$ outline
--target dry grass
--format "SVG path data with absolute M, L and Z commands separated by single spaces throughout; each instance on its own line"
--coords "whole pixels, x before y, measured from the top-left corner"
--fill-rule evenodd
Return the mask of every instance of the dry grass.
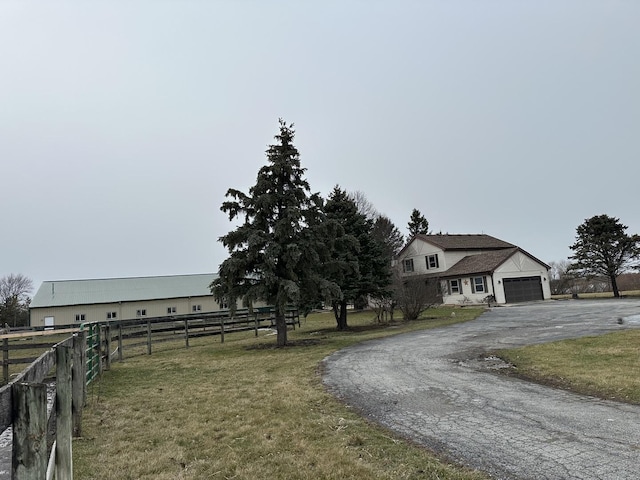
M 614 298 L 612 292 L 598 292 L 596 293 L 580 293 L 579 296 L 580 299 L 593 299 Z M 623 297 L 640 297 L 640 290 L 631 290 L 627 291 L 621 291 L 620 294 Z M 561 295 L 552 295 L 552 299 L 559 300 L 568 299 L 572 298 L 571 294 L 563 294 Z
M 222 345 L 217 338 L 196 339 L 188 350 L 166 350 L 116 363 L 90 390 L 88 407 L 85 411 L 83 437 L 74 441 L 74 464 L 76 479 L 338 479 L 456 479 L 465 480 L 486 478 L 482 474 L 444 463 L 423 449 L 399 440 L 387 431 L 368 423 L 324 391 L 317 369 L 319 362 L 330 353 L 347 345 L 381 336 L 444 325 L 472 318 L 481 313 L 481 309 L 457 309 L 455 319 L 450 317 L 451 308 L 440 308 L 428 312 L 433 318 L 384 326 L 375 325 L 370 313 L 350 316 L 351 332 L 336 332 L 332 316 L 327 314 L 314 315 L 303 321 L 302 328 L 290 333 L 290 338 L 296 346 L 280 349 L 270 348 L 276 342 L 274 336 L 254 338 L 252 333 L 240 333 L 228 336 Z
M 640 330 L 628 330 L 605 335 L 550 343 L 496 352 L 500 357 L 515 365 L 517 374 L 532 380 L 585 394 L 632 403 L 640 404 Z

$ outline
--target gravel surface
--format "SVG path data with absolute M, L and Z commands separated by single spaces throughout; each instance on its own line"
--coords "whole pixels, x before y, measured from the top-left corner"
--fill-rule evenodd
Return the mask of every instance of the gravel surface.
M 435 330 L 406 334 L 353 346 L 333 354 L 324 361 L 324 384 L 336 395 L 371 419 L 459 463 L 482 470 L 499 479 L 640 479 L 640 407 L 578 395 L 499 374 L 495 371 L 505 366 L 497 359 L 483 354 L 487 351 L 640 327 L 640 301 L 623 299 L 597 301 L 578 300 L 545 302 L 493 308 L 474 321 Z

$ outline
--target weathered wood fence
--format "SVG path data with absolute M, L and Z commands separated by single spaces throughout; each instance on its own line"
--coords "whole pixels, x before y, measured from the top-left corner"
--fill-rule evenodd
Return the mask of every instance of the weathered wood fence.
M 65 480 L 73 478 L 72 459 L 72 435 L 80 435 L 82 410 L 86 401 L 85 363 L 86 337 L 85 332 L 78 332 L 48 350 L 40 356 L 11 382 L 0 388 L 0 429 L 3 431 L 12 426 L 12 437 L 11 478 L 18 480 L 36 480 L 50 479 Z M 48 383 L 44 381 L 55 366 L 55 382 Z
M 72 437 L 81 435 L 82 410 L 86 402 L 87 386 L 110 367 L 112 361 L 122 361 L 126 355 L 152 354 L 152 346 L 165 342 L 179 342 L 188 348 L 190 339 L 206 336 L 217 335 L 223 343 L 225 335 L 235 332 L 254 330 L 256 337 L 259 329 L 276 324 L 272 308 L 259 308 L 250 312 L 246 310 L 238 311 L 232 316 L 229 312 L 88 323 L 74 329 L 54 330 L 48 334 L 75 333 L 70 337 L 50 347 L 50 344 L 34 342 L 12 348 L 9 339 L 44 336 L 48 332 L 28 332 L 6 335 L 2 338 L 4 386 L 0 387 L 0 432 L 13 426 L 12 467 L 12 480 L 73 479 L 72 456 Z M 9 383 L 9 365 L 34 360 L 30 358 L 10 359 L 10 351 L 47 347 L 46 351 Z M 300 326 L 298 310 L 289 310 L 286 316 L 287 326 Z M 55 366 L 55 381 L 45 382 Z
M 173 342 L 188 348 L 190 344 L 190 339 L 208 336 L 219 336 L 222 343 L 226 336 L 235 332 L 253 331 L 257 337 L 259 329 L 272 326 L 276 323 L 273 308 L 259 308 L 250 312 L 246 310 L 238 311 L 231 317 L 228 311 L 203 314 L 128 320 L 97 322 L 83 325 L 87 333 L 87 384 L 96 378 L 115 361 L 121 361 L 126 357 L 148 354 L 152 354 L 153 346 L 168 342 Z M 287 325 L 295 329 L 300 323 L 298 310 L 287 310 L 286 319 Z

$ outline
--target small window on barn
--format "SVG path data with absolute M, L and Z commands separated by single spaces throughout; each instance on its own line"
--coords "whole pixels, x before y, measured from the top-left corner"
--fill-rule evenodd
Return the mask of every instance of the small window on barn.
M 426 258 L 426 263 L 427 269 L 432 269 L 439 268 L 438 254 L 431 254 L 433 255 L 428 255 Z
M 140 317 L 148 315 L 147 314 L 146 309 L 138 309 L 136 313 L 136 316 Z
M 108 319 L 116 319 L 117 317 L 117 312 L 107 312 L 106 317 Z
M 403 271 L 406 272 L 413 272 L 414 270 L 414 266 L 413 259 L 405 259 L 403 262 Z
M 75 317 L 75 321 L 77 322 L 81 322 L 85 321 L 85 314 L 76 314 Z
M 201 311 L 201 305 L 193 305 L 192 307 L 192 311 L 195 312 Z
M 175 306 L 170 306 L 172 307 L 167 307 L 167 314 L 175 314 L 177 310 Z

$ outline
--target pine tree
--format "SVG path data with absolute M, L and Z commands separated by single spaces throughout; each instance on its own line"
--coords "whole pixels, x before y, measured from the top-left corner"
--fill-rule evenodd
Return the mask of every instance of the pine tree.
M 569 248 L 575 252 L 570 258 L 575 261 L 571 267 L 572 272 L 589 277 L 600 275 L 605 276 L 610 280 L 615 298 L 620 296 L 617 284 L 617 276 L 629 269 L 638 267 L 637 261 L 640 257 L 640 235 L 627 235 L 625 231 L 628 227 L 620 223 L 619 219 L 603 215 L 598 215 L 585 220 L 577 229 L 576 242 Z
M 255 184 L 247 194 L 230 188 L 225 196 L 232 199 L 223 203 L 220 210 L 228 214 L 230 220 L 244 217 L 244 223 L 219 239 L 231 254 L 219 267 L 219 278 L 212 283 L 211 288 L 217 299 L 227 301 L 234 310 L 238 299 L 242 297 L 248 306 L 259 299 L 275 307 L 275 313 L 278 347 L 287 344 L 286 306 L 291 303 L 297 304 L 302 296 L 301 288 L 312 286 L 317 279 L 318 258 L 314 250 L 314 240 L 307 226 L 317 222 L 319 195 L 310 195 L 310 187 L 304 176 L 306 170 L 300 166 L 299 153 L 293 143 L 294 135 L 293 124 L 289 125 L 280 119 L 280 132 L 275 137 L 276 143 L 268 147 L 267 154 L 267 164 L 259 170 Z
M 413 238 L 415 235 L 422 234 L 428 234 L 429 227 L 429 223 L 419 210 L 413 209 L 409 222 L 407 226 L 409 233 L 409 238 Z
M 376 240 L 380 242 L 383 245 L 385 257 L 388 258 L 390 264 L 393 258 L 397 255 L 404 245 L 404 238 L 398 229 L 389 218 L 383 215 L 379 215 L 376 219 L 373 225 L 372 234 Z
M 325 271 L 327 278 L 340 287 L 340 295 L 332 298 L 332 305 L 339 330 L 347 329 L 347 305 L 369 295 L 378 295 L 390 285 L 390 265 L 387 261 L 382 243 L 378 242 L 372 234 L 373 221 L 358 211 L 356 203 L 345 191 L 336 186 L 330 195 L 325 205 L 326 231 L 330 233 L 330 257 L 325 263 Z

